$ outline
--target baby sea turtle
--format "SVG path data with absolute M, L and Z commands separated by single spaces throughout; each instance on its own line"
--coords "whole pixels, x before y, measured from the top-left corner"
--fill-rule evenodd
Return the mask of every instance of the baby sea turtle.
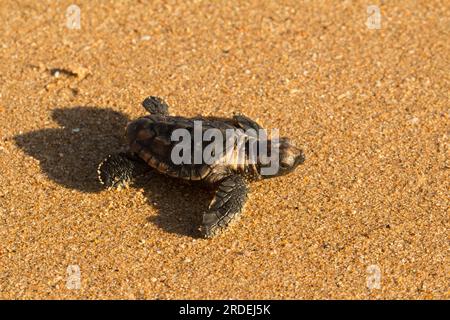
M 203 117 L 188 118 L 177 116 L 170 116 L 168 112 L 168 105 L 159 98 L 151 96 L 145 99 L 142 104 L 149 114 L 131 122 L 127 126 L 125 134 L 128 142 L 128 151 L 110 155 L 98 166 L 99 181 L 108 188 L 120 188 L 127 185 L 137 176 L 151 169 L 163 174 L 214 188 L 215 194 L 207 212 L 203 214 L 203 221 L 200 230 L 205 238 L 210 238 L 216 235 L 240 214 L 246 201 L 248 191 L 247 182 L 284 175 L 292 171 L 305 160 L 302 150 L 296 147 L 286 138 L 281 138 L 276 142 L 278 162 L 277 170 L 268 175 L 263 174 L 264 168 L 268 168 L 269 164 L 257 153 L 256 157 L 250 154 L 250 142 L 261 141 L 260 136 L 246 133 L 262 130 L 261 126 L 254 121 L 242 115 L 236 115 L 231 118 Z M 174 140 L 172 135 L 178 128 L 190 133 L 189 150 L 189 160 L 193 159 L 195 150 L 203 151 L 208 146 L 220 145 L 228 157 L 226 162 L 223 157 L 212 158 L 215 161 L 186 161 L 178 162 L 174 161 L 173 152 L 178 142 Z M 226 136 L 226 131 L 232 129 L 240 132 L 246 147 L 238 162 L 238 143 L 232 143 L 231 148 L 218 138 L 194 143 L 195 128 L 200 122 L 203 135 L 209 129 L 213 129 Z M 270 149 L 276 143 L 268 139 L 266 149 Z M 271 156 L 270 151 L 267 155 Z M 210 153 L 215 156 L 214 152 Z

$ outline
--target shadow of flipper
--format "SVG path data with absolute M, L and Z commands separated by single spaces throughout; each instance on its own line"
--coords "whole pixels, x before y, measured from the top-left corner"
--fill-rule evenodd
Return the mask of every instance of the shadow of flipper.
M 179 180 L 164 176 L 155 172 L 150 173 L 137 180 L 136 186 L 145 189 L 144 194 L 150 205 L 157 209 L 159 214 L 155 216 L 149 216 L 147 220 L 167 232 L 178 234 L 195 238 L 200 238 L 201 234 L 199 228 L 202 221 L 202 213 L 207 210 L 208 205 L 212 198 L 212 192 L 196 185 L 191 185 L 183 183 Z

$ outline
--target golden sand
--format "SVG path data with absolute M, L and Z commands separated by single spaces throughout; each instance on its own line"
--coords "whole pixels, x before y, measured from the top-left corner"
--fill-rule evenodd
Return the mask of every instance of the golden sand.
M 0 1 L 0 169 L 0 298 L 42 298 L 46 299 L 111 298 L 160 299 L 183 298 L 307 299 L 312 298 L 449 298 L 449 170 L 450 8 L 449 1 L 375 1 L 381 11 L 381 29 L 368 29 L 366 1 L 169 1 L 148 3 L 144 1 L 75 1 L 81 11 L 80 29 L 67 28 L 66 10 L 72 1 Z M 137 187 L 118 192 L 102 191 L 96 179 L 96 168 L 101 158 L 123 146 L 123 129 L 128 120 L 145 114 L 139 103 L 149 94 L 166 98 L 173 114 L 231 116 L 234 112 L 243 113 L 269 128 L 277 128 L 305 150 L 307 161 L 291 175 L 251 185 L 252 193 L 241 220 L 220 237 L 210 240 L 199 239 L 197 229 L 212 194 L 185 186 L 155 174 L 144 177 Z M 80 289 L 73 289 L 67 282 L 69 265 L 80 266 Z M 368 287 L 368 282 L 379 272 L 379 285 Z

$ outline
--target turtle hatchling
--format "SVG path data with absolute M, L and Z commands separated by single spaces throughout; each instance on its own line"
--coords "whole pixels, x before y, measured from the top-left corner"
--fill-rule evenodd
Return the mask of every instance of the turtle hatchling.
M 142 105 L 148 114 L 128 123 L 125 133 L 128 145 L 126 151 L 109 155 L 98 167 L 99 180 L 107 189 L 124 187 L 131 183 L 134 178 L 150 170 L 155 170 L 164 175 L 198 184 L 213 189 L 215 193 L 208 209 L 204 214 L 200 231 L 204 237 L 211 238 L 217 235 L 239 216 L 247 199 L 248 182 L 284 175 L 291 172 L 305 160 L 302 150 L 295 146 L 285 137 L 269 140 L 264 136 L 265 144 L 261 144 L 262 136 L 258 133 L 264 130 L 259 124 L 244 115 L 235 115 L 231 118 L 207 117 L 196 117 L 190 118 L 169 115 L 168 106 L 161 98 L 150 96 L 143 101 Z M 232 140 L 230 138 L 230 132 L 237 132 Z

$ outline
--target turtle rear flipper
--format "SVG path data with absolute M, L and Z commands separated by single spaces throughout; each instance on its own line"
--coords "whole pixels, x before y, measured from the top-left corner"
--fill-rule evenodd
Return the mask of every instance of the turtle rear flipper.
M 243 177 L 239 175 L 233 175 L 221 181 L 214 197 L 209 207 L 209 211 L 203 215 L 203 224 L 201 228 L 202 233 L 207 238 L 211 238 L 218 234 L 223 229 L 236 218 L 239 216 L 247 199 L 247 187 Z
M 169 113 L 168 112 L 169 106 L 160 98 L 153 96 L 149 96 L 142 102 L 142 106 L 151 114 L 156 115 L 166 115 L 166 117 Z
M 133 182 L 134 178 L 150 169 L 141 159 L 128 152 L 122 152 L 110 155 L 105 160 L 101 162 L 98 168 L 98 178 L 101 184 L 110 189 L 120 189 Z

